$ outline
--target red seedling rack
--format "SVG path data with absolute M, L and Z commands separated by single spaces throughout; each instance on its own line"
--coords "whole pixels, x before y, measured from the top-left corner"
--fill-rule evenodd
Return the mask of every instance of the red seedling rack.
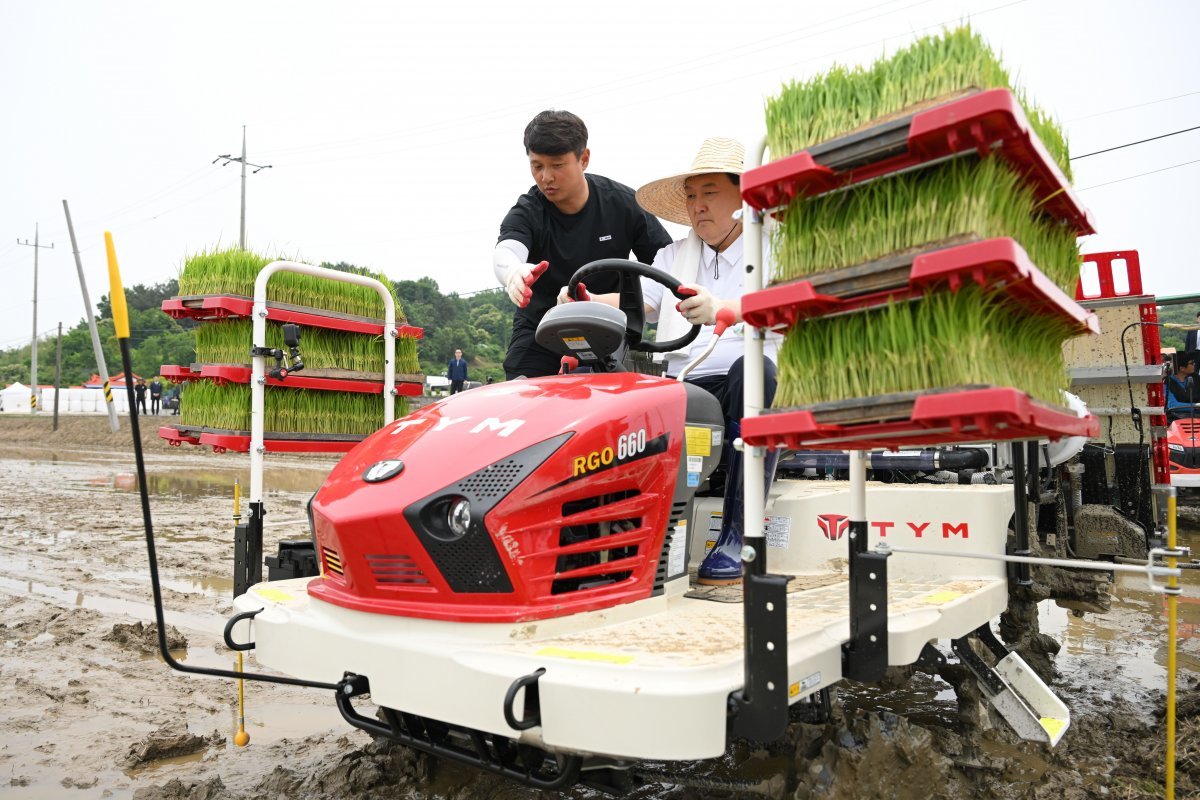
M 382 394 L 384 382 L 366 380 L 294 374 L 289 374 L 285 380 L 268 377 L 266 385 L 277 387 L 376 394 Z M 218 384 L 249 384 L 252 371 L 248 366 L 204 364 L 197 369 L 173 365 L 163 365 L 160 374 L 173 382 L 200 380 L 210 380 Z M 397 380 L 394 385 L 398 396 L 420 396 L 423 391 L 423 382 Z
M 742 196 L 753 208 L 769 209 L 784 205 L 799 195 L 811 196 L 883 176 L 924 166 L 949 157 L 977 152 L 982 157 L 993 151 L 1025 176 L 1047 214 L 1071 224 L 1080 236 L 1096 232 L 1087 211 L 1072 191 L 1065 177 L 1031 128 L 1019 103 L 1008 89 L 994 89 L 976 93 L 821 144 L 746 172 L 741 179 Z
M 901 446 L 962 444 L 971 442 L 1016 440 L 1099 435 L 1099 422 L 1093 417 L 1077 417 L 1073 413 L 1043 405 L 1015 388 L 968 387 L 956 390 L 934 391 L 840 403 L 821 404 L 806 408 L 786 409 L 743 419 L 741 435 L 745 443 L 756 446 L 843 450 L 894 449 Z M 846 409 L 853 404 L 852 413 L 862 409 L 876 418 L 863 421 L 846 420 Z M 880 412 L 885 405 L 896 409 L 891 412 Z M 831 421 L 830 417 L 840 417 L 842 421 Z
M 251 438 L 248 432 L 195 428 L 178 425 L 160 427 L 158 435 L 174 447 L 186 444 L 211 446 L 216 454 L 229 451 L 243 453 L 249 451 Z M 362 436 L 335 438 L 329 435 L 279 434 L 266 433 L 264 443 L 267 452 L 284 453 L 318 452 L 335 453 L 348 452 L 366 437 Z
M 953 291 L 970 284 L 1002 293 L 1028 313 L 1058 315 L 1071 322 L 1079 333 L 1100 331 L 1096 315 L 1082 308 L 1035 267 L 1019 244 L 1010 238 L 995 238 L 886 258 L 864 264 L 826 272 L 745 295 L 742 300 L 743 318 L 752 325 L 769 328 L 790 327 L 803 319 L 872 308 L 894 301 L 914 299 L 932 292 L 946 289 Z
M 252 298 L 232 295 L 207 295 L 203 296 L 181 296 L 163 300 L 162 311 L 175 319 L 215 320 L 245 318 L 251 317 L 253 305 Z M 384 330 L 382 321 L 340 314 L 323 310 L 267 302 L 267 319 L 278 323 L 294 323 L 306 326 L 380 336 Z M 397 325 L 397 333 L 400 338 L 423 338 L 423 329 L 415 326 Z

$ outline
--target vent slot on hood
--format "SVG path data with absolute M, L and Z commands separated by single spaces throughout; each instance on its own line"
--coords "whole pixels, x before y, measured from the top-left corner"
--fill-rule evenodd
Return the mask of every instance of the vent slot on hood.
M 575 552 L 559 556 L 556 563 L 556 574 L 561 575 L 585 568 L 590 569 L 587 575 L 562 577 L 553 581 L 551 594 L 562 594 L 612 584 L 629 578 L 632 573 L 628 565 L 620 562 L 637 557 L 639 548 L 636 544 L 618 547 L 609 547 L 605 540 L 611 536 L 636 530 L 642 526 L 642 517 L 616 517 L 597 520 L 596 510 L 640 495 L 637 489 L 629 489 L 568 502 L 563 505 L 563 516 L 567 518 L 587 511 L 590 522 L 561 527 L 558 546 L 572 548 Z M 593 569 L 612 564 L 612 569 Z M 587 549 L 578 550 L 582 544 Z
M 343 576 L 343 566 L 339 554 L 333 549 L 326 547 L 322 547 L 322 551 L 326 572 L 335 574 L 339 576 Z
M 400 585 L 405 586 L 429 584 L 429 580 L 424 573 L 408 555 L 368 554 L 364 557 L 377 584 L 388 585 Z

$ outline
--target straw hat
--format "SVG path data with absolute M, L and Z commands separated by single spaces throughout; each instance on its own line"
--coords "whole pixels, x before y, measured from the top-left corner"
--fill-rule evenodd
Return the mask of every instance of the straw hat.
M 744 170 L 744 146 L 734 138 L 712 137 L 704 140 L 689 171 L 648 183 L 637 190 L 636 198 L 642 208 L 660 218 L 686 226 L 692 225 L 686 209 L 684 181 L 691 176 L 715 173 L 731 173 L 741 175 Z

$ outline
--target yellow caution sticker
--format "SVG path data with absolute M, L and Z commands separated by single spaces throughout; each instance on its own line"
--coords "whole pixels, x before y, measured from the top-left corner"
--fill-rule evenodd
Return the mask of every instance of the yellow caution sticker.
M 962 596 L 962 592 L 954 591 L 938 591 L 921 598 L 922 602 L 933 604 L 943 604 L 957 599 Z
M 1052 740 L 1063 731 L 1067 724 L 1064 720 L 1056 718 L 1041 718 L 1040 723 L 1043 728 L 1049 735 Z
M 569 348 L 573 350 L 589 350 L 591 347 L 585 337 L 579 337 L 562 337 L 563 343 Z
M 552 646 L 543 648 L 535 652 L 535 655 L 558 658 L 617 664 L 628 664 L 634 660 L 634 656 L 630 655 L 568 649 Z
M 293 595 L 276 588 L 270 587 L 261 588 L 255 589 L 255 593 L 260 597 L 266 600 L 276 602 L 292 602 L 295 598 Z
M 800 691 L 800 685 L 799 681 L 794 683 L 790 684 L 788 692 L 790 698 L 795 698 L 799 695 Z
M 687 454 L 694 456 L 711 456 L 712 440 L 711 431 L 707 428 L 689 426 L 685 428 Z

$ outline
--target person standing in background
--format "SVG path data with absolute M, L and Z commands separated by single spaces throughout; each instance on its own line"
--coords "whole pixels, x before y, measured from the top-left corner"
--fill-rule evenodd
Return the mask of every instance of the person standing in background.
M 464 384 L 468 376 L 467 363 L 463 357 L 462 349 L 455 349 L 454 358 L 449 361 L 448 365 L 447 376 L 451 382 L 450 393 L 452 395 L 463 391 Z
M 139 413 L 146 414 L 146 403 L 145 401 L 147 389 L 144 379 L 138 378 L 134 387 L 137 409 Z
M 160 413 L 161 402 L 163 391 L 163 386 L 157 375 L 149 385 L 149 389 L 151 401 L 151 413 L 156 415 Z

